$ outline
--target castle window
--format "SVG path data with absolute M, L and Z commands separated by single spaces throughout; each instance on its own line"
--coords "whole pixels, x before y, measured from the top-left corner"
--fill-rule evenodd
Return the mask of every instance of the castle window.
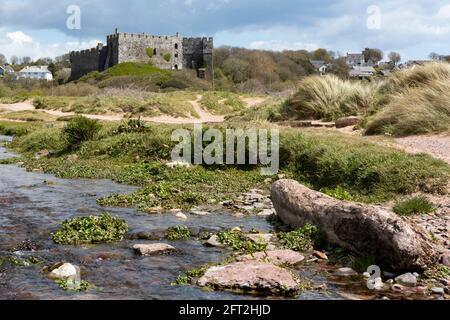
M 174 57 L 175 55 L 175 58 L 177 58 L 179 57 L 178 53 L 175 53 Z
M 179 47 L 177 42 L 175 45 L 175 49 L 178 50 L 178 46 Z
M 156 47 L 153 51 L 153 54 L 156 55 L 157 54 L 157 50 Z
M 175 70 L 178 70 L 178 65 L 177 64 L 174 66 Z

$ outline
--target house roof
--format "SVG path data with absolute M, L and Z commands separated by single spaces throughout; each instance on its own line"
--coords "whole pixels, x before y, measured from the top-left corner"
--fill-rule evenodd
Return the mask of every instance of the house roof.
M 373 67 L 367 66 L 357 66 L 352 69 L 349 74 L 351 75 L 349 76 L 359 76 L 368 75 L 376 73 L 376 71 Z
M 327 64 L 325 61 L 321 60 L 310 60 L 310 63 L 317 69 L 319 69 Z
M 48 71 L 48 66 L 28 66 L 19 71 L 21 73 L 42 73 L 42 72 L 46 73 L 50 73 L 49 69 Z

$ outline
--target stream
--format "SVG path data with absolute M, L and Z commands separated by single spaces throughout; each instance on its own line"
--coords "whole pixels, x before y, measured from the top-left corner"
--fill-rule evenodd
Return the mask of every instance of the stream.
M 227 292 L 215 292 L 204 290 L 195 286 L 174 286 L 170 284 L 183 272 L 207 263 L 223 261 L 230 253 L 226 249 L 210 248 L 204 247 L 201 242 L 194 239 L 173 242 L 163 241 L 174 246 L 180 251 L 176 254 L 138 258 L 130 248 L 137 243 L 151 243 L 151 241 L 134 241 L 126 240 L 118 243 L 81 247 L 55 245 L 51 240 L 51 233 L 57 230 L 63 220 L 82 215 L 96 215 L 106 211 L 127 221 L 131 233 L 142 232 L 163 232 L 169 227 L 179 225 L 218 231 L 242 225 L 247 231 L 253 228 L 267 232 L 273 231 L 265 217 L 252 216 L 239 218 L 229 214 L 213 214 L 206 216 L 191 216 L 184 222 L 179 220 L 172 214 L 149 215 L 132 209 L 116 208 L 104 208 L 96 205 L 96 199 L 114 193 L 127 193 L 135 191 L 135 187 L 121 185 L 105 180 L 63 180 L 47 174 L 31 173 L 15 165 L 0 165 L 0 259 L 7 259 L 15 256 L 19 258 L 36 257 L 42 262 L 38 265 L 27 267 L 10 267 L 6 269 L 0 265 L 0 299 L 80 299 L 84 300 L 109 299 L 178 299 L 207 300 L 222 299 L 261 299 L 262 297 L 239 295 Z M 335 299 L 348 299 L 350 295 L 367 299 L 372 299 L 380 296 L 364 287 L 363 281 L 353 282 L 349 280 L 341 281 L 332 278 L 330 274 L 333 269 L 325 264 L 312 264 L 300 267 L 296 272 L 301 278 L 308 279 L 315 285 L 326 284 L 328 289 L 324 291 L 314 290 L 305 291 L 297 298 L 302 300 Z M 94 287 L 83 293 L 64 291 L 42 273 L 42 268 L 59 262 L 69 262 L 81 267 L 83 280 L 87 281 Z M 0 159 L 15 157 L 0 144 Z M 25 240 L 35 245 L 34 251 L 19 249 Z M 10 137 L 0 136 L 0 141 L 11 141 Z

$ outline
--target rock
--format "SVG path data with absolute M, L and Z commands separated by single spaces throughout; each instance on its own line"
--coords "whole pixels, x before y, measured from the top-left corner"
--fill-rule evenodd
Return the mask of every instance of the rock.
M 242 232 L 242 229 L 240 227 L 236 227 L 231 230 L 233 232 Z
M 192 165 L 189 163 L 178 161 L 174 161 L 176 162 L 172 162 L 166 163 L 166 166 L 171 169 L 173 169 L 179 167 L 189 167 Z
M 441 256 L 441 264 L 443 264 L 445 266 L 450 267 L 450 252 L 446 253 Z
M 191 215 L 202 216 L 206 216 L 210 214 L 209 212 L 197 210 L 195 209 L 190 212 Z
M 293 295 L 298 293 L 299 287 L 292 274 L 287 270 L 268 263 L 256 262 L 238 262 L 229 265 L 213 267 L 207 270 L 204 276 L 198 280 L 198 285 L 202 287 L 209 286 L 219 290 L 224 289 L 228 289 L 250 291 L 261 293 L 277 295 Z
M 450 280 L 448 279 L 442 279 L 441 281 L 441 285 L 442 284 L 445 286 L 450 286 Z
M 268 244 L 272 241 L 273 235 L 274 234 L 268 234 L 258 233 L 256 234 L 246 234 L 245 237 L 249 240 L 256 243 L 264 243 Z
M 392 285 L 394 284 L 394 280 L 392 279 L 388 279 L 386 282 L 387 284 Z
M 204 245 L 210 247 L 225 248 L 226 246 L 227 245 L 222 244 L 219 240 L 217 235 L 214 235 L 204 243 Z
M 265 217 L 271 216 L 276 213 L 274 209 L 265 209 L 261 211 L 256 215 L 261 216 L 267 216 Z
M 188 219 L 186 215 L 180 212 L 176 214 L 176 218 L 182 220 L 186 220 Z
M 406 289 L 401 285 L 399 284 L 396 284 L 392 285 L 391 289 L 395 292 L 402 292 Z
M 71 162 L 75 162 L 79 159 L 78 155 L 74 154 L 70 155 L 67 157 L 67 160 Z
M 362 119 L 361 117 L 353 116 L 349 117 L 344 117 L 337 120 L 336 120 L 335 124 L 336 128 L 343 128 L 357 125 Z
M 417 285 L 417 277 L 411 273 L 407 273 L 405 274 L 404 274 L 395 278 L 396 283 L 406 287 L 416 287 Z
M 309 223 L 317 226 L 321 231 L 326 241 L 352 251 L 362 254 L 370 254 L 377 257 L 386 267 L 394 271 L 422 270 L 435 265 L 438 259 L 437 253 L 428 234 L 414 225 L 410 224 L 394 213 L 380 207 L 340 201 L 318 192 L 309 189 L 293 180 L 279 180 L 272 186 L 271 197 L 278 215 L 284 223 L 294 228 L 299 228 Z
M 73 265 L 69 263 L 65 263 L 60 266 L 54 269 L 49 273 L 49 277 L 52 279 L 57 280 L 76 280 L 77 275 L 79 275 L 79 267 Z
M 241 256 L 236 259 L 239 261 L 253 261 L 266 262 L 271 263 L 277 265 L 292 265 L 290 266 L 296 265 L 304 261 L 305 257 L 299 253 L 291 250 L 274 250 L 272 251 L 262 252 Z
M 363 275 L 364 278 L 369 279 L 371 277 L 370 273 L 366 272 L 364 272 Z
M 382 273 L 385 278 L 392 279 L 396 278 L 399 275 L 389 272 L 386 271 L 382 272 Z
M 440 295 L 444 295 L 445 293 L 445 292 L 444 288 L 436 287 L 434 288 L 432 288 L 431 291 L 433 294 Z
M 373 285 L 373 289 L 376 290 L 383 290 L 385 289 L 385 285 L 382 280 L 383 279 L 379 277 L 375 279 Z
M 177 250 L 174 247 L 167 244 L 161 243 L 158 243 L 154 244 L 137 244 L 133 246 L 133 248 L 137 254 L 141 255 L 142 256 L 148 256 L 162 254 L 175 251 Z
M 47 157 L 51 154 L 50 153 L 48 150 L 42 150 L 38 152 L 37 151 L 34 155 L 34 158 L 37 160 Z
M 328 256 L 324 253 L 319 251 L 315 251 L 314 250 L 313 255 L 316 257 L 322 260 L 328 260 Z
M 355 276 L 359 274 L 351 268 L 339 268 L 335 273 L 335 275 L 343 277 Z
M 445 287 L 444 290 L 446 294 L 450 295 L 450 287 Z

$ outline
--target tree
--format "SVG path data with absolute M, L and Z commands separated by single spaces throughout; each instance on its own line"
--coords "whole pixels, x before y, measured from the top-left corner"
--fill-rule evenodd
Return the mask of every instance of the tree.
M 22 63 L 26 65 L 29 65 L 32 61 L 32 59 L 31 58 L 27 56 L 28 57 L 23 57 L 22 59 Z
M 373 48 L 366 48 L 363 52 L 366 64 L 367 63 L 369 63 L 376 64 L 382 60 L 384 56 L 383 52 L 379 49 Z
M 312 53 L 313 60 L 321 60 L 327 62 L 325 63 L 330 63 L 332 60 L 333 59 L 329 52 L 326 49 L 320 48 L 315 51 Z
M 390 52 L 388 56 L 390 62 L 394 64 L 395 67 L 401 60 L 401 55 L 399 53 L 395 52 Z
M 4 55 L 0 53 L 0 65 L 5 65 L 7 63 L 7 59 L 6 59 L 5 55 Z
M 12 56 L 11 59 L 11 64 L 14 65 L 18 65 L 20 63 L 20 59 L 16 56 Z
M 347 79 L 349 75 L 349 70 L 350 70 L 347 64 L 346 59 L 345 57 L 341 57 L 336 59 L 335 59 L 328 69 L 328 72 L 337 76 L 343 79 Z
M 433 52 L 429 54 L 429 58 L 435 61 L 440 60 L 441 56 L 438 54 L 434 52 Z

